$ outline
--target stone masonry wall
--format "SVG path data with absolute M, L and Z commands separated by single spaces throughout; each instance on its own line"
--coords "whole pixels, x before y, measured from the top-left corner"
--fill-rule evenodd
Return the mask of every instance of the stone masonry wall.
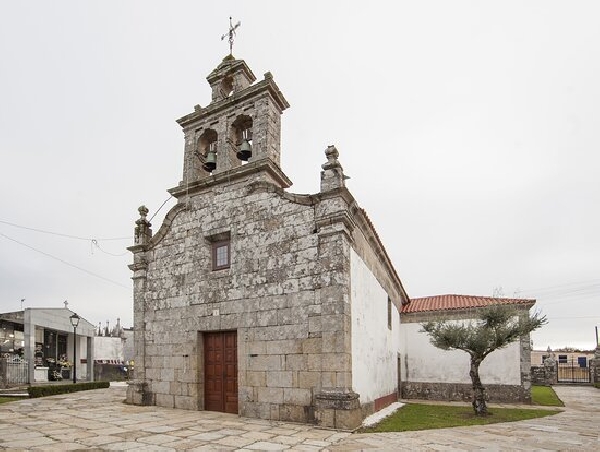
M 403 382 L 401 391 L 403 399 L 447 400 L 450 401 L 472 401 L 472 384 L 446 383 L 433 383 Z M 527 395 L 523 387 L 518 385 L 501 385 L 491 384 L 485 385 L 486 393 L 486 400 L 493 402 L 523 402 L 527 403 L 530 399 Z
M 307 422 L 311 420 L 314 392 L 320 388 L 323 379 L 329 384 L 337 363 L 322 355 L 321 330 L 330 328 L 322 322 L 319 286 L 323 277 L 317 264 L 318 240 L 315 230 L 313 206 L 293 203 L 273 191 L 249 191 L 248 181 L 241 180 L 227 185 L 215 186 L 209 191 L 192 197 L 187 208 L 177 214 L 162 241 L 145 254 L 148 265 L 146 290 L 137 284 L 145 313 L 145 378 L 154 403 L 161 406 L 203 410 L 202 337 L 198 332 L 236 329 L 238 333 L 239 413 L 244 416 Z M 212 271 L 209 238 L 227 232 L 231 233 L 231 269 Z M 141 352 L 137 337 L 136 352 Z M 324 366 L 333 372 L 323 373 Z

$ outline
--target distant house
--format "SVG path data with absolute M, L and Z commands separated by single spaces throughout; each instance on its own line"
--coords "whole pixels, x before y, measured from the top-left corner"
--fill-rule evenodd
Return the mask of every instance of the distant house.
M 558 349 L 554 350 L 531 350 L 531 365 L 542 365 L 547 358 L 551 356 L 560 364 L 569 364 L 576 365 L 580 367 L 589 367 L 590 360 L 594 358 L 594 350 L 577 350 L 577 351 L 569 349 Z
M 400 329 L 402 353 L 401 360 L 401 390 L 402 398 L 414 398 L 444 400 L 471 400 L 472 385 L 469 373 L 469 355 L 462 351 L 443 351 L 433 346 L 430 342 L 428 334 L 421 332 L 421 324 L 431 320 L 466 321 L 477 318 L 478 311 L 486 307 L 499 304 L 512 306 L 523 316 L 529 315 L 529 311 L 536 301 L 531 299 L 515 299 L 462 295 L 440 295 L 429 297 L 411 299 L 410 304 L 403 306 Z M 504 348 L 493 352 L 483 362 L 480 368 L 480 375 L 491 401 L 530 401 L 530 337 L 526 336 Z

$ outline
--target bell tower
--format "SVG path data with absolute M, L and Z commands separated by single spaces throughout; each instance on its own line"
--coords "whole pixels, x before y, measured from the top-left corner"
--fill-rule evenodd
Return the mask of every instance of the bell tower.
M 197 104 L 193 112 L 184 116 L 177 121 L 183 129 L 185 139 L 183 179 L 179 186 L 169 191 L 178 198 L 200 186 L 218 182 L 221 176 L 233 176 L 263 169 L 267 166 L 281 174 L 271 179 L 276 181 L 284 188 L 292 184 L 280 170 L 280 148 L 281 114 L 289 105 L 270 73 L 266 73 L 263 80 L 255 83 L 256 77 L 244 61 L 235 59 L 232 55 L 228 55 L 208 76 L 207 80 L 211 88 L 211 102 L 204 108 Z

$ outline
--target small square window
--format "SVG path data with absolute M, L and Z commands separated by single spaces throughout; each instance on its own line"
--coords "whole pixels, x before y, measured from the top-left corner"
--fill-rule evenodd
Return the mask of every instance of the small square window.
M 558 355 L 558 362 L 561 363 L 567 363 L 568 361 L 568 355 Z
M 230 266 L 230 242 L 228 239 L 227 241 L 223 241 L 212 243 L 212 266 L 213 270 L 217 270 L 231 267 Z

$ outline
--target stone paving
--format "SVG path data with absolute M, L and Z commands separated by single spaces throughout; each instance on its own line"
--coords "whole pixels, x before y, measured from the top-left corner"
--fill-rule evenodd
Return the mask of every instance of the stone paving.
M 322 450 L 346 437 L 349 433 L 320 429 L 304 424 L 297 424 L 242 418 L 232 414 L 127 405 L 123 403 L 125 396 L 125 386 L 107 388 L 49 397 L 23 400 L 0 405 L 0 448 L 23 450 L 66 450 L 85 449 L 108 450 L 127 450 L 131 449 L 161 451 L 190 450 L 280 450 L 292 448 L 296 450 Z
M 402 433 L 356 434 L 319 429 L 314 426 L 243 418 L 229 414 L 124 405 L 125 388 L 121 386 L 37 399 L 28 399 L 0 405 L 0 448 L 16 450 L 73 450 L 77 449 L 118 450 L 136 449 L 162 451 L 191 450 L 364 450 L 368 449 L 395 450 L 600 450 L 600 391 L 592 387 L 555 387 L 557 393 L 567 406 L 564 412 L 546 418 L 510 423 Z

